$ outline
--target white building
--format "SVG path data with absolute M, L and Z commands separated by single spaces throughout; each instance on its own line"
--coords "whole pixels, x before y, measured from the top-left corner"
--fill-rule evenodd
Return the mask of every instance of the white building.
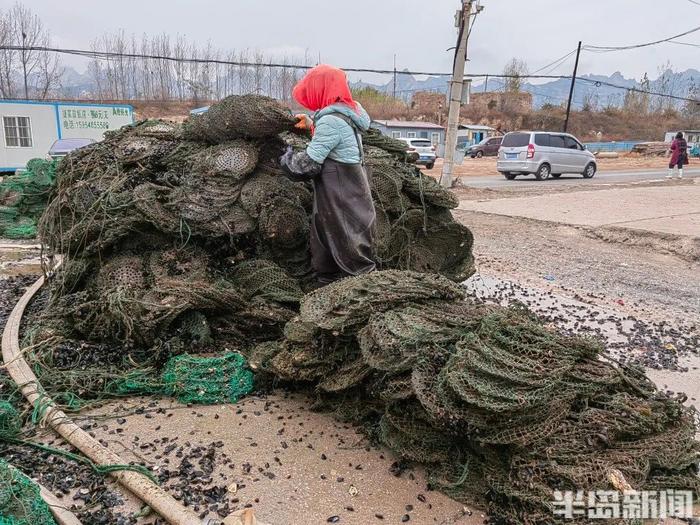
M 54 141 L 64 138 L 84 138 L 99 141 L 103 139 L 105 131 L 117 129 L 134 121 L 133 109 L 131 105 L 109 104 L 98 104 L 71 102 L 52 102 L 13 100 L 0 100 L 0 171 L 14 171 L 19 168 L 24 168 L 31 158 L 45 158 Z
M 457 134 L 457 149 L 466 149 L 466 147 L 477 144 L 483 140 L 496 134 L 496 130 L 491 127 L 483 125 L 459 124 Z
M 700 145 L 700 130 L 679 130 L 683 133 L 686 140 L 691 147 L 697 144 Z M 673 132 L 667 132 L 665 136 L 665 142 L 670 143 L 674 140 L 676 135 L 678 131 Z

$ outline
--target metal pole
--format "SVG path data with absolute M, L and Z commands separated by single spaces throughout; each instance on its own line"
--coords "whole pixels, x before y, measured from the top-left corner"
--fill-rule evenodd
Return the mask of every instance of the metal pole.
M 469 22 L 472 10 L 473 0 L 462 0 L 462 10 L 459 22 L 460 36 L 455 56 L 452 79 L 450 84 L 448 117 L 445 147 L 445 154 L 442 175 L 440 181 L 442 186 L 448 188 L 452 187 L 453 181 L 452 175 L 454 164 L 454 159 L 456 147 L 458 126 L 460 113 L 465 66 L 467 58 L 467 50 L 469 34 Z
M 582 44 L 581 40 L 578 44 L 578 46 L 575 64 L 573 75 L 571 83 L 567 106 L 566 117 L 563 131 L 566 133 L 568 131 L 568 127 L 571 109 L 575 86 L 580 55 Z
M 487 92 L 489 76 L 487 74 L 486 76 L 484 88 L 484 93 L 486 93 Z

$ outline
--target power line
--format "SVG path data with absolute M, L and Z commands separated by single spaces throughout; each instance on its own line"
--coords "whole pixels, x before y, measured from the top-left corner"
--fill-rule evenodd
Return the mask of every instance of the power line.
M 700 2 L 699 2 L 695 0 L 687 0 L 690 2 L 696 5 L 700 6 Z
M 189 57 L 174 57 L 166 55 L 156 55 L 99 51 L 91 51 L 74 49 L 56 48 L 41 46 L 0 46 L 0 50 L 29 51 L 49 52 L 81 56 L 94 59 L 109 60 L 119 58 L 157 60 L 179 63 L 217 64 L 244 67 L 257 67 L 307 70 L 316 67 L 311 65 L 276 63 L 271 62 L 263 63 Z M 570 80 L 572 75 L 564 75 L 520 74 L 515 75 L 484 73 L 465 74 L 465 78 L 476 79 L 486 77 L 498 79 L 520 78 L 525 79 Z M 610 87 L 689 102 L 699 102 L 694 99 L 659 93 L 613 84 L 608 82 L 591 80 L 586 78 L 576 77 L 580 80 Z M 341 68 L 348 72 L 372 73 L 394 75 L 394 69 L 350 68 Z M 402 74 L 433 76 L 449 76 L 449 73 L 441 72 L 426 72 L 405 70 L 396 72 Z
M 700 99 L 690 98 L 684 97 L 663 93 L 640 89 L 635 87 L 629 87 L 617 85 L 606 81 L 588 79 L 588 78 L 577 77 L 578 80 L 594 84 L 597 87 L 602 86 L 606 86 L 625 90 L 642 94 L 646 94 L 654 96 L 663 97 L 680 101 L 689 102 L 700 104 Z
M 533 74 L 535 74 L 556 65 L 555 69 L 562 63 L 571 56 L 576 53 L 576 49 L 572 50 L 572 51 L 561 57 L 549 64 L 533 72 Z
M 585 46 L 584 49 L 594 52 L 608 52 L 628 50 L 648 47 L 668 42 L 687 35 L 700 31 L 700 26 L 677 35 L 660 40 L 646 43 L 626 46 L 620 46 L 616 47 L 612 46 L 608 47 L 604 46 Z
M 158 55 L 131 53 L 122 53 L 102 51 L 92 51 L 75 49 L 55 48 L 40 46 L 0 46 L 0 50 L 50 52 L 104 60 L 108 60 L 120 58 L 129 59 L 159 60 L 178 63 L 213 64 L 246 67 L 257 67 L 311 70 L 315 65 L 292 64 L 286 63 L 234 61 L 209 58 L 185 57 L 176 57 L 165 55 Z M 347 72 L 393 74 L 394 69 L 348 68 L 341 68 Z M 406 74 L 432 76 L 442 76 L 450 74 L 443 72 L 403 71 L 397 71 L 397 74 Z
M 147 54 L 81 50 L 77 49 L 55 48 L 40 46 L 0 46 L 0 50 L 51 52 L 104 60 L 110 60 L 120 58 L 130 59 L 159 60 L 178 63 L 214 64 L 244 67 L 258 67 L 308 70 L 316 66 L 312 65 L 283 63 L 235 61 L 209 58 L 185 57 L 175 57 L 167 55 L 155 55 Z M 488 74 L 490 77 L 503 78 L 521 78 L 550 79 L 571 78 L 559 75 L 508 75 Z M 363 68 L 341 67 L 345 72 L 372 73 L 394 75 L 394 69 L 381 69 Z M 396 72 L 397 74 L 431 76 L 451 76 L 450 72 L 432 72 L 403 70 Z M 486 74 L 464 75 L 470 78 L 486 77 Z
M 685 46 L 694 47 L 700 48 L 700 44 L 699 44 L 684 42 L 675 41 L 671 41 L 667 43 L 681 45 Z

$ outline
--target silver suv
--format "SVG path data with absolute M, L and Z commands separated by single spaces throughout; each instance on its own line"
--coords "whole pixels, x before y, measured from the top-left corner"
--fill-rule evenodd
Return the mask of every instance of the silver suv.
M 433 169 L 436 159 L 436 149 L 430 139 L 422 138 L 399 138 L 398 140 L 405 142 L 409 147 L 408 151 L 418 153 L 419 157 L 415 164 L 425 165 L 428 170 Z
M 497 170 L 504 175 L 506 179 L 513 180 L 519 175 L 534 174 L 538 180 L 544 180 L 550 177 L 558 178 L 565 173 L 571 173 L 582 174 L 584 178 L 591 178 L 595 175 L 597 168 L 595 156 L 590 152 L 573 136 L 565 133 L 547 132 L 512 132 L 505 135 L 498 154 Z

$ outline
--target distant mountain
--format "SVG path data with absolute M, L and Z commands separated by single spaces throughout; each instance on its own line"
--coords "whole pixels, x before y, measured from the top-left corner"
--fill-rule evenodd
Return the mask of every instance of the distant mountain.
M 408 100 L 412 97 L 413 93 L 420 91 L 429 91 L 446 93 L 450 76 L 430 76 L 423 80 L 419 80 L 405 70 L 397 73 L 396 82 L 396 96 Z M 359 89 L 365 87 L 370 87 L 389 94 L 394 94 L 394 83 L 393 78 L 384 85 L 368 83 L 361 81 L 352 83 L 350 87 Z
M 624 88 L 642 88 L 640 81 L 625 78 L 619 71 L 611 75 L 583 75 L 577 83 L 574 94 L 574 108 L 581 109 L 586 101 L 600 106 L 612 105 L 617 107 L 623 103 L 626 90 L 606 84 L 610 84 Z M 690 89 L 693 85 L 700 87 L 700 70 L 689 69 L 683 72 L 667 71 L 657 79 L 650 81 L 648 90 L 659 92 L 671 92 L 677 96 L 687 97 Z M 533 105 L 538 108 L 546 104 L 558 105 L 566 102 L 570 88 L 571 79 L 559 79 L 539 84 L 525 83 L 522 89 L 533 94 Z M 409 74 L 403 72 L 397 75 L 396 96 L 409 100 L 416 91 L 430 91 L 446 93 L 449 80 L 449 76 L 434 76 L 419 80 Z M 504 84 L 502 79 L 490 78 L 487 85 L 485 81 L 476 81 L 472 87 L 472 92 L 495 91 L 502 89 Z M 371 87 L 389 94 L 394 92 L 393 79 L 383 85 L 360 82 L 353 83 L 353 88 Z
M 91 76 L 86 73 L 81 73 L 72 67 L 64 67 L 61 83 L 62 90 L 68 98 L 69 97 L 80 98 L 96 91 L 96 87 L 94 81 Z

